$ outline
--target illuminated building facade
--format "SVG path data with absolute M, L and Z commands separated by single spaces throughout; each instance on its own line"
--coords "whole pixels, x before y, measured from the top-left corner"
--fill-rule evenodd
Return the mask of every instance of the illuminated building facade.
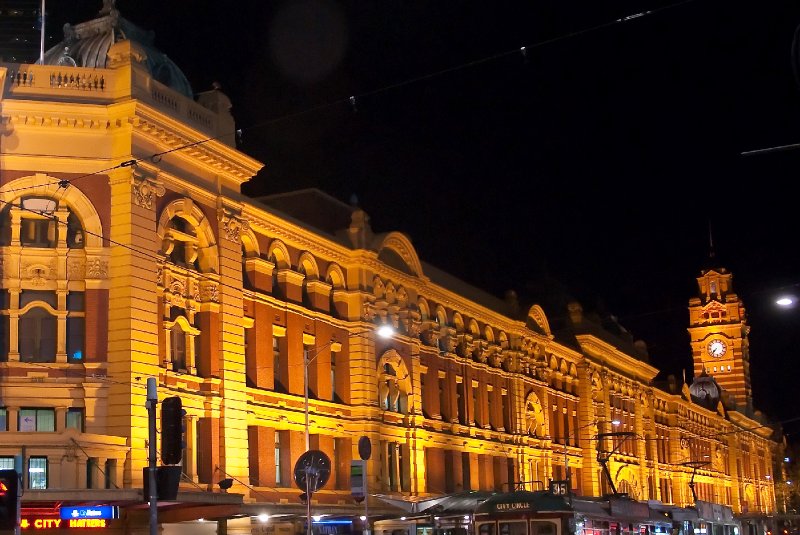
M 25 512 L 49 519 L 56 504 L 113 503 L 125 510 L 125 518 L 110 521 L 107 530 L 145 531 L 148 520 L 140 488 L 147 461 L 146 379 L 157 377 L 160 397 L 180 396 L 186 411 L 186 444 L 180 497 L 158 511 L 166 533 L 197 519 L 226 519 L 228 533 L 250 533 L 253 514 L 304 514 L 292 474 L 295 461 L 305 450 L 305 371 L 307 366 L 310 446 L 325 452 L 333 462 L 330 480 L 312 499 L 316 514 L 359 515 L 363 509 L 350 497 L 350 468 L 360 436 L 370 437 L 373 452 L 368 462 L 369 507 L 377 515 L 388 510 L 375 495 L 411 500 L 474 489 L 536 488 L 569 475 L 576 493 L 595 496 L 608 492 L 596 451 L 615 451 L 607 463 L 615 488 L 636 498 L 692 504 L 689 482 L 694 476 L 698 498 L 731 505 L 734 510 L 767 513 L 775 510 L 771 431 L 750 413 L 701 402 L 688 386 L 660 389 L 653 385 L 658 370 L 647 362 L 641 347 L 600 327 L 573 302 L 557 329 L 539 304 L 523 309 L 469 287 L 420 261 L 409 239 L 400 233 L 373 234 L 366 214 L 313 190 L 256 200 L 241 195 L 241 188 L 263 165 L 235 149 L 229 100 L 216 89 L 194 97 L 182 72 L 148 42 L 110 39 L 109 35 L 141 35 L 107 2 L 95 21 L 73 27 L 69 41 L 47 52 L 45 65 L 0 65 L 2 124 L 0 143 L 0 247 L 2 360 L 0 364 L 0 468 L 16 468 L 23 474 Z M 390 341 L 376 338 L 374 328 L 388 323 L 396 330 Z M 232 478 L 232 489 L 222 493 L 216 483 Z M 630 436 L 602 434 L 625 430 Z

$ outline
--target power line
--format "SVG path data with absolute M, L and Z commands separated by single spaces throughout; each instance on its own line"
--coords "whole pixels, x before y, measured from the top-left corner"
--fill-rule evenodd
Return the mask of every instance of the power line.
M 527 58 L 528 51 L 599 30 L 651 16 L 666 10 L 673 9 L 696 0 L 682 0 L 661 7 L 633 14 L 536 42 L 536 43 L 504 51 L 436 71 L 409 78 L 405 80 L 337 99 L 302 110 L 277 117 L 229 132 L 205 138 L 140 158 L 135 158 L 100 170 L 75 177 L 69 180 L 63 179 L 45 185 L 56 184 L 64 188 L 78 180 L 117 169 L 132 166 L 147 159 L 156 164 L 167 154 L 194 147 L 213 141 L 270 126 L 283 121 L 336 106 L 348 104 L 356 111 L 358 99 L 376 95 L 406 86 L 484 64 L 517 54 Z M 6 191 L 15 192 L 36 188 L 40 186 L 29 186 Z

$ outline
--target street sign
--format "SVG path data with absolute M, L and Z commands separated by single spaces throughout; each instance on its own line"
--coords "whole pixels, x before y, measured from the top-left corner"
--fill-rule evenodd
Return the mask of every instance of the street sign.
M 294 468 L 294 480 L 299 489 L 309 493 L 312 493 L 324 487 L 330 477 L 331 469 L 331 462 L 328 456 L 323 452 L 319 450 L 308 450 L 299 457 Z
M 371 442 L 368 436 L 363 436 L 359 438 L 358 446 L 358 450 L 360 458 L 365 461 L 370 459 L 371 453 Z
M 60 519 L 87 518 L 113 519 L 118 518 L 118 506 L 62 506 L 60 509 Z
M 551 480 L 549 486 L 550 493 L 554 495 L 561 496 L 565 496 L 569 495 L 570 491 L 569 484 L 569 480 Z
M 365 480 L 366 464 L 366 460 L 352 460 L 350 470 L 351 492 L 354 499 L 359 503 L 364 499 L 366 492 L 366 484 Z

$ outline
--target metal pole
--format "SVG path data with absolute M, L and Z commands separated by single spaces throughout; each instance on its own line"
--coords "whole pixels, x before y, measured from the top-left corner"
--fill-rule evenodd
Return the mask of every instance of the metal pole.
M 311 498 L 310 485 L 309 468 L 307 465 L 305 468 L 306 478 L 305 477 L 306 486 L 306 494 L 307 516 L 307 535 L 313 535 L 312 525 L 311 506 Z
M 371 531 L 369 522 L 368 507 L 369 496 L 368 485 L 369 487 L 367 468 L 368 464 L 368 460 L 364 460 L 364 481 L 365 495 L 364 500 L 365 522 L 365 531 L 364 535 L 370 535 Z
M 39 64 L 44 64 L 45 33 L 45 0 L 41 0 L 40 25 L 40 51 Z
M 310 447 L 309 426 L 309 385 L 308 368 L 309 362 L 308 355 L 308 351 L 304 349 L 303 357 L 304 359 L 304 399 L 305 421 L 304 431 L 305 433 L 305 450 L 309 451 Z M 312 525 L 311 504 L 310 480 L 308 468 L 306 465 L 305 470 L 307 518 L 307 535 L 313 535 Z
M 149 483 L 149 531 L 150 535 L 158 535 L 157 502 L 156 473 L 157 470 L 156 463 L 157 450 L 156 445 L 157 438 L 156 419 L 157 392 L 156 387 L 156 379 L 151 377 L 147 379 L 147 398 L 146 405 L 148 412 L 149 434 L 149 467 L 148 471 Z
M 308 452 L 310 448 L 309 429 L 309 386 L 308 367 L 309 363 L 307 350 L 304 350 L 304 400 L 305 422 L 304 430 L 305 434 L 305 448 Z

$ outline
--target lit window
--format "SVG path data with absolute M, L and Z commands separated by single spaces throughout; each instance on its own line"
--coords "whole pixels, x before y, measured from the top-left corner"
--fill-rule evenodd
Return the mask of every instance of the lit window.
M 7 410 L 5 407 L 1 407 L 3 408 L 0 408 L 0 431 L 7 431 L 8 429 L 8 417 Z
M 47 489 L 48 477 L 48 462 L 47 457 L 30 457 L 28 464 L 28 489 Z
M 0 459 L 0 470 L 15 469 L 15 458 L 12 456 L 2 456 Z
M 20 432 L 55 432 L 55 413 L 54 409 L 28 408 L 24 408 L 19 410 L 18 423 L 18 428 Z

